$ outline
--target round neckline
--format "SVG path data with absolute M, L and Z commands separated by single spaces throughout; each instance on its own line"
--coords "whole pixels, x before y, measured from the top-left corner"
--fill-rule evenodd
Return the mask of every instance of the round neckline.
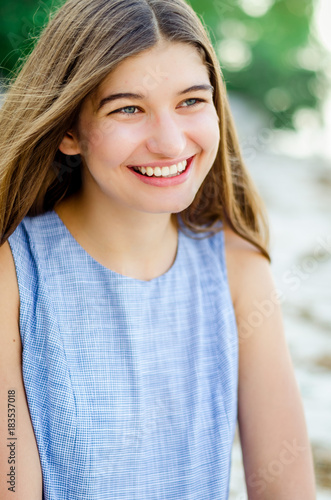
M 174 261 L 170 268 L 164 273 L 150 280 L 143 280 L 124 275 L 117 272 L 103 265 L 90 254 L 85 249 L 76 239 L 72 234 L 55 210 L 50 211 L 64 233 L 69 237 L 72 242 L 78 249 L 93 265 L 98 267 L 104 272 L 106 272 L 112 275 L 117 279 L 120 279 L 133 282 L 139 284 L 146 285 L 158 282 L 171 276 L 175 271 L 177 266 L 180 259 L 181 252 L 182 246 L 182 233 L 180 229 L 178 230 L 177 249 Z

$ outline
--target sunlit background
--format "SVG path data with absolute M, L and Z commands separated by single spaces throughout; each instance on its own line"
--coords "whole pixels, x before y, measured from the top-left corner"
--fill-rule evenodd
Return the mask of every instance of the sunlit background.
M 331 499 L 331 231 L 331 85 L 331 0 L 191 0 L 191 4 L 207 25 L 221 63 L 239 136 L 244 157 L 266 203 L 270 216 L 273 266 L 276 283 L 283 296 L 282 302 L 286 333 L 302 395 L 314 457 L 318 489 L 318 500 Z M 39 31 L 57 0 L 28 0 L 14 1 L 0 0 L 0 57 L 3 79 L 8 79 L 21 58 L 29 52 Z M 233 455 L 233 471 L 231 481 L 231 500 L 246 500 L 246 496 L 239 443 L 236 439 Z

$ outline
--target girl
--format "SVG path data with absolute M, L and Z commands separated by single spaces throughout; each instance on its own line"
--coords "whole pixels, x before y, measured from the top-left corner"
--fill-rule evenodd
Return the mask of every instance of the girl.
M 199 19 L 183 0 L 68 0 L 52 20 L 7 95 L 1 111 L 1 250 L 0 255 L 1 381 L 1 498 L 23 500 L 154 500 L 158 499 L 223 500 L 228 498 L 231 448 L 238 418 L 249 499 L 314 500 L 312 462 L 300 399 L 284 338 L 279 305 L 270 275 L 263 208 L 242 162 L 215 53 Z M 253 322 L 256 311 L 263 321 Z

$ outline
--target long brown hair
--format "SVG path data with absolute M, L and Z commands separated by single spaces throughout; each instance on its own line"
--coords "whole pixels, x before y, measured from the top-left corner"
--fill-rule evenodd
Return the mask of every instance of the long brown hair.
M 96 89 L 104 78 L 123 60 L 152 47 L 162 38 L 172 41 L 188 43 L 196 47 L 203 56 L 214 90 L 214 102 L 220 121 L 220 147 L 214 164 L 191 205 L 180 214 L 184 225 L 196 233 L 219 231 L 221 222 L 230 226 L 236 233 L 252 243 L 268 258 L 268 231 L 264 208 L 242 160 L 221 74 L 219 63 L 205 28 L 191 7 L 182 0 L 68 0 L 59 10 L 42 33 L 38 43 L 9 89 L 0 113 L 0 244 L 4 243 L 26 215 L 34 216 L 52 209 L 58 202 L 80 188 L 80 158 L 62 155 L 58 149 L 65 132 L 74 126 L 83 100 Z

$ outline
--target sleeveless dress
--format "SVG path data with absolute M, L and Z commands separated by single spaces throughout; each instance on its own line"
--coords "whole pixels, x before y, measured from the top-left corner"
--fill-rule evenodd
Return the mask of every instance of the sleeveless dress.
M 20 328 L 23 350 L 23 376 L 30 413 L 38 447 L 43 476 L 43 500 L 226 500 L 228 496 L 232 446 L 237 417 L 238 344 L 236 324 L 226 273 L 223 231 L 209 238 L 193 238 L 179 230 L 178 250 L 174 264 L 165 274 L 150 281 L 142 281 L 117 274 L 98 263 L 78 244 L 56 213 L 52 211 L 40 216 L 24 219 L 9 240 L 15 263 L 20 293 Z

